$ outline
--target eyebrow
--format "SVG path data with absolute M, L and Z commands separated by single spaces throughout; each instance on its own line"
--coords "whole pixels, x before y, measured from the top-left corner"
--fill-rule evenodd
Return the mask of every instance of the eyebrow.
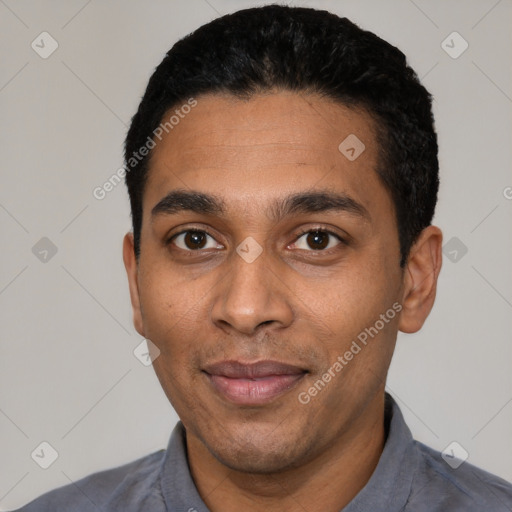
M 360 217 L 367 220 L 371 220 L 369 212 L 363 205 L 344 193 L 337 193 L 326 190 L 299 192 L 277 200 L 269 206 L 267 217 L 272 221 L 277 223 L 284 218 L 291 215 L 324 212 L 343 212 Z M 201 192 L 178 189 L 170 192 L 153 207 L 151 213 L 152 218 L 162 215 L 171 215 L 187 211 L 199 214 L 212 215 L 221 217 L 226 215 L 226 206 L 221 197 Z

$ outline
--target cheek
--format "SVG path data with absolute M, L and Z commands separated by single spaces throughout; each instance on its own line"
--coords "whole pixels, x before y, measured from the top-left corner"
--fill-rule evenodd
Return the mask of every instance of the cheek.
M 318 404 L 322 404 L 325 414 L 339 414 L 341 407 L 351 410 L 360 409 L 362 405 L 381 388 L 385 385 L 386 377 L 395 344 L 398 318 L 391 302 L 385 296 L 374 294 L 341 296 L 340 307 L 331 309 L 327 320 L 334 335 L 326 342 L 325 349 L 327 353 L 325 366 L 315 375 L 313 375 L 309 386 L 317 386 L 318 380 L 329 381 L 318 398 Z M 321 390 L 324 384 L 319 383 Z M 380 316 L 384 315 L 386 322 Z
M 169 272 L 165 274 L 157 272 L 153 268 L 151 274 L 146 273 L 145 278 L 141 280 L 141 303 L 143 320 L 146 336 L 158 347 L 160 354 L 153 362 L 153 368 L 168 398 L 175 409 L 181 411 L 186 403 L 188 408 L 194 400 L 194 381 L 198 376 L 194 363 L 197 347 L 194 342 L 202 326 L 198 319 L 205 318 L 201 310 L 204 305 L 204 293 L 196 293 L 193 283 L 180 281 Z
M 383 385 L 392 355 L 396 338 L 398 315 L 396 308 L 400 281 L 399 276 L 392 268 L 386 268 L 381 259 L 373 258 L 373 262 L 361 259 L 358 264 L 342 272 L 327 285 L 317 289 L 315 300 L 310 302 L 310 316 L 315 326 L 315 337 L 318 338 L 318 332 L 327 333 L 321 342 L 324 350 L 324 367 L 318 370 L 320 375 L 331 370 L 335 375 L 329 384 L 330 392 L 326 393 L 322 401 L 329 408 L 337 409 L 340 397 L 349 402 L 367 394 L 366 386 L 374 390 Z M 341 370 L 333 372 L 333 366 L 337 361 L 341 364 Z
M 307 305 L 313 312 L 312 317 L 318 319 L 317 323 L 325 325 L 331 333 L 341 341 L 356 337 L 364 329 L 374 324 L 381 314 L 391 307 L 396 298 L 397 283 L 391 272 L 386 270 L 379 264 L 366 264 L 362 260 L 359 265 L 349 268 L 330 279 L 321 286 L 316 287 L 314 298 Z M 311 296 L 311 288 L 304 288 L 299 292 L 302 297 Z
M 194 287 L 190 283 L 180 282 L 172 272 L 167 271 L 158 271 L 153 267 L 150 272 L 142 272 L 140 280 L 140 296 L 142 315 L 146 336 L 156 344 L 164 356 L 171 353 L 176 356 L 176 351 L 180 349 L 180 343 L 168 343 L 172 340 L 181 338 L 179 334 L 189 330 L 194 318 L 197 319 L 197 311 L 200 306 L 200 297 L 193 293 Z

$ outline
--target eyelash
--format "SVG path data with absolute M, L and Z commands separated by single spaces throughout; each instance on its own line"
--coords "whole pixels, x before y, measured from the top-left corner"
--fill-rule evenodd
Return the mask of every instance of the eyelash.
M 298 240 L 303 236 L 307 234 L 314 233 L 320 233 L 325 235 L 329 235 L 335 238 L 342 244 L 347 245 L 347 241 L 336 233 L 327 229 L 321 228 L 310 228 L 302 231 L 296 235 L 296 239 L 294 243 Z M 329 249 L 321 250 L 311 250 L 307 252 L 330 252 L 333 248 Z
M 307 234 L 314 233 L 319 233 L 332 236 L 337 239 L 340 243 L 344 245 L 348 245 L 347 241 L 335 232 L 322 228 L 311 228 L 306 230 L 302 230 L 301 232 L 296 234 L 295 242 L 294 240 L 293 245 L 303 236 Z M 190 233 L 203 233 L 215 240 L 215 238 L 207 231 L 203 229 L 194 229 L 190 228 L 174 234 L 166 241 L 166 245 L 170 245 L 174 240 L 174 239 L 183 234 Z M 319 253 L 329 253 L 338 246 L 328 249 L 321 249 L 317 250 L 311 249 L 306 252 Z M 182 249 L 178 247 L 179 250 L 190 253 L 199 253 L 203 251 L 202 249 L 192 250 L 188 250 Z

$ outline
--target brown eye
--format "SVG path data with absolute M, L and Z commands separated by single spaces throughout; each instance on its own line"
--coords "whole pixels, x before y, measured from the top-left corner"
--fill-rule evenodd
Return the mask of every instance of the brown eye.
M 188 251 L 196 251 L 200 249 L 208 248 L 215 248 L 217 247 L 213 238 L 204 231 L 194 230 L 189 230 L 180 233 L 172 237 L 171 240 L 175 245 L 181 249 Z M 205 246 L 210 243 L 209 247 Z
M 186 233 L 184 238 L 184 242 L 187 248 L 194 249 L 198 249 L 203 248 L 206 243 L 206 237 L 205 233 L 199 232 L 193 232 L 191 231 Z
M 320 249 L 324 249 L 328 246 L 329 242 L 329 236 L 327 233 L 319 232 L 312 232 L 307 235 L 306 240 L 310 247 L 317 250 Z
M 297 248 L 305 250 L 323 251 L 323 250 L 332 248 L 342 242 L 341 238 L 337 235 L 331 232 L 317 229 L 304 232 L 294 244 Z

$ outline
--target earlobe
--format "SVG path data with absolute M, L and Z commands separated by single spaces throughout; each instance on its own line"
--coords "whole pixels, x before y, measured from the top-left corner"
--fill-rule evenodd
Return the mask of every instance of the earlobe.
M 123 260 L 127 274 L 133 314 L 133 321 L 135 329 L 141 336 L 145 337 L 140 303 L 138 279 L 138 267 L 134 250 L 133 233 L 129 232 L 124 236 L 123 243 Z
M 429 314 L 435 301 L 437 282 L 442 262 L 442 232 L 437 226 L 427 226 L 420 234 L 410 251 L 405 270 L 402 304 L 402 310 L 399 323 L 399 330 L 406 333 L 413 333 L 419 331 Z

